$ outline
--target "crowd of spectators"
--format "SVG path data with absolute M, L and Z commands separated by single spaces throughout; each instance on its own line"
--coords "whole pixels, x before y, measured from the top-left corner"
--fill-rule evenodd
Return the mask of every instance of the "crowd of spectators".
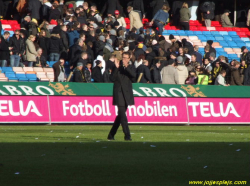
M 216 49 L 212 47 L 213 41 L 208 41 L 204 49 L 206 54 L 203 56 L 198 52 L 199 46 L 193 46 L 193 44 L 185 39 L 177 40 L 173 34 L 169 35 L 168 42 L 162 34 L 165 25 L 169 20 L 169 12 L 170 8 L 167 2 L 162 3 L 160 8 L 156 3 L 154 6 L 158 6 L 158 10 L 154 10 L 154 15 L 150 25 L 153 27 L 144 30 L 142 20 L 144 16 L 143 0 L 134 0 L 129 3 L 127 9 L 128 16 L 130 20 L 130 29 L 126 30 L 127 26 L 118 0 L 108 0 L 103 8 L 101 12 L 108 12 L 105 14 L 101 14 L 95 5 L 91 5 L 86 1 L 81 5 L 76 7 L 74 2 L 55 1 L 43 0 L 42 2 L 38 0 L 21 0 L 14 1 L 16 10 L 12 16 L 21 22 L 21 30 L 15 30 L 12 38 L 8 31 L 3 32 L 0 41 L 0 63 L 1 67 L 9 66 L 12 67 L 26 66 L 33 67 L 48 67 L 47 61 L 58 61 L 53 65 L 55 76 L 54 81 L 65 81 L 65 61 L 68 61 L 73 74 L 71 81 L 78 82 L 112 82 L 109 77 L 115 67 L 114 62 L 116 60 L 123 61 L 124 57 L 129 57 L 130 63 L 136 72 L 137 76 L 134 82 L 145 83 L 216 85 L 250 85 L 250 53 L 246 47 L 242 47 L 241 61 L 229 61 L 226 57 L 222 56 L 216 57 Z M 188 4 L 184 2 L 179 12 L 179 24 L 182 30 L 188 30 L 191 14 L 188 8 Z M 211 19 L 213 19 L 214 5 L 210 2 L 206 2 L 200 7 L 203 12 L 206 26 L 211 26 Z M 225 13 L 221 16 L 222 26 L 233 26 L 228 17 L 229 11 L 225 9 Z M 56 27 L 50 28 L 50 23 L 56 23 Z M 123 54 L 129 54 L 129 56 Z

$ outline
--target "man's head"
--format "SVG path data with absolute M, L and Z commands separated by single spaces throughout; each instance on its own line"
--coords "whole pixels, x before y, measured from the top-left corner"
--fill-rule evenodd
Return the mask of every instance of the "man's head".
M 194 46 L 194 51 L 198 52 L 199 48 L 199 46 L 197 45 Z
M 228 14 L 232 13 L 227 9 L 225 11 L 224 9 L 224 14 L 228 16 L 230 15 Z
M 84 65 L 80 62 L 77 63 L 77 68 L 80 70 L 82 70 L 83 66 Z
M 143 60 L 143 64 L 148 67 L 149 65 L 149 64 L 148 60 Z
M 214 61 L 216 56 L 215 57 L 215 53 L 213 51 L 211 54 L 210 52 L 209 59 L 212 61 Z
M 182 55 L 184 54 L 183 49 L 181 46 L 179 49 L 179 54 Z
M 42 48 L 38 48 L 37 51 L 37 56 L 41 57 L 39 56 L 41 56 L 43 51 L 42 52 Z
M 92 7 L 91 5 L 91 10 L 95 12 L 97 9 L 97 8 L 94 4 Z
M 16 38 L 20 38 L 20 30 L 16 30 L 15 32 L 15 36 Z
M 204 46 L 206 47 L 204 49 L 206 53 L 210 51 L 210 46 L 206 45 L 208 46 Z
M 85 60 L 86 59 L 88 59 L 88 53 L 86 52 L 82 52 L 81 54 L 81 58 Z
M 241 52 L 243 53 L 247 53 L 248 51 L 247 47 L 246 46 L 242 46 L 244 47 L 241 47 Z
M 209 64 L 209 59 L 208 58 L 204 58 L 204 64 L 207 65 Z
M 59 61 L 60 61 L 60 65 L 63 66 L 64 66 L 65 60 L 66 59 L 60 58 Z
M 122 54 L 122 58 L 123 66 L 128 66 L 130 59 L 130 53 L 129 52 L 125 52 Z
M 66 25 L 62 25 L 61 28 L 62 31 L 67 32 L 67 26 Z
M 113 62 L 115 61 L 116 56 L 112 54 L 112 56 L 111 54 L 109 60 Z
M 220 62 L 218 60 L 215 65 L 218 69 L 220 66 Z
M 32 41 L 33 43 L 35 41 L 36 37 L 34 35 L 30 35 L 28 39 Z
M 239 61 L 235 61 L 234 63 L 234 67 L 237 68 L 241 67 L 240 66 L 240 62 Z
M 6 41 L 10 36 L 10 33 L 7 31 L 5 31 L 3 36 Z
M 197 57 L 196 54 L 192 54 L 191 57 L 191 62 L 196 62 Z
M 225 77 L 226 75 L 226 71 L 225 70 L 221 70 L 220 72 L 221 76 Z
M 24 21 L 29 22 L 31 21 L 31 17 L 29 16 L 25 16 Z
M 90 69 L 92 68 L 92 63 L 90 62 L 89 61 L 86 65 L 87 68 Z
M 169 39 L 172 43 L 175 42 L 176 39 L 175 38 L 173 34 L 170 34 L 169 37 Z
M 173 51 L 170 55 L 170 58 L 175 60 L 177 58 L 177 54 L 174 52 Z
M 84 2 L 83 5 L 83 9 L 86 10 L 90 7 L 88 7 L 88 2 Z
M 182 56 L 178 56 L 176 59 L 176 61 L 178 64 L 179 65 L 183 65 L 184 64 L 183 57 Z
M 83 43 L 86 39 L 86 37 L 84 33 L 81 33 L 79 37 L 81 40 L 82 38 Z
M 96 60 L 95 64 L 96 62 L 96 66 L 101 67 L 102 67 L 102 62 L 100 60 Z
M 160 59 L 159 61 L 157 61 L 155 65 L 156 65 L 156 66 L 158 69 L 161 65 Z
M 78 45 L 82 47 L 84 43 L 82 39 L 79 38 L 77 41 Z
M 133 7 L 129 6 L 127 8 L 127 12 L 130 13 L 133 9 Z

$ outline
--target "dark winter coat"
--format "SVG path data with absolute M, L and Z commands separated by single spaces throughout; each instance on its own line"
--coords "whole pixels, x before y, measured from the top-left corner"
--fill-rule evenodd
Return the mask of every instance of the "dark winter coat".
M 102 41 L 97 41 L 95 47 L 95 57 L 97 57 L 99 55 L 103 55 L 103 50 L 105 46 L 105 43 Z
M 244 61 L 247 63 L 245 64 L 250 64 L 250 51 L 248 52 L 243 54 L 242 53 L 240 59 L 242 60 L 240 61 Z
M 86 82 L 89 83 L 91 82 L 91 73 L 87 67 L 84 67 L 83 70 L 83 72 L 85 79 Z
M 69 45 L 67 35 L 67 33 L 61 30 L 60 35 L 61 41 L 62 39 L 63 47 L 64 52 L 65 51 L 69 49 Z
M 9 57 L 10 55 L 9 50 L 8 46 L 9 48 L 8 44 L 3 37 L 1 37 L 0 48 L 0 60 L 7 60 L 11 57 Z
M 30 29 L 28 31 L 29 35 L 33 35 L 36 36 L 38 32 L 36 23 L 32 22 L 31 21 L 28 25 L 28 29 Z
M 153 83 L 157 83 L 161 84 L 162 82 L 161 78 L 160 69 L 158 68 L 154 65 L 151 69 L 151 75 L 152 81 Z
M 244 79 L 244 85 L 246 85 L 250 86 L 250 66 L 245 70 Z
M 55 20 L 62 18 L 61 17 L 61 13 L 56 7 L 56 9 L 52 9 L 50 10 L 49 19 L 49 23 L 52 19 Z
M 56 53 L 60 54 L 60 52 L 63 48 L 63 45 L 61 40 L 59 36 L 52 34 L 50 40 L 49 38 L 48 48 L 48 52 L 51 53 Z
M 169 4 L 167 0 L 155 0 L 150 3 L 150 7 L 154 8 L 153 9 L 153 12 L 152 10 L 153 13 L 153 17 L 157 12 L 157 11 L 161 9 L 164 4 L 167 4 L 169 7 Z
M 209 1 L 206 2 L 205 2 L 201 5 L 200 9 L 203 13 L 203 18 L 206 19 L 210 19 L 210 20 L 214 19 L 214 15 L 215 5 L 213 2 Z M 207 14 L 207 11 L 211 12 L 209 13 L 211 14 Z
M 13 49 L 11 50 L 13 53 L 13 55 L 17 55 L 22 54 L 25 52 L 26 48 L 24 39 L 20 37 L 17 41 L 17 39 L 15 35 L 9 39 L 9 47 L 13 47 Z
M 70 66 L 76 66 L 77 61 L 79 58 L 82 52 L 82 47 L 77 44 L 73 45 L 72 47 L 70 47 L 68 56 L 69 58 Z
M 28 9 L 31 14 L 31 18 L 35 18 L 36 20 L 40 20 L 40 12 L 41 14 L 40 10 L 42 5 L 40 1 L 38 0 L 32 0 L 30 1 L 29 1 L 28 5 Z
M 85 82 L 85 78 L 83 77 L 83 73 L 77 68 L 76 68 L 73 74 L 73 82 Z
M 240 73 L 238 68 L 233 68 L 231 71 L 231 81 L 230 85 L 242 85 L 241 80 Z
M 43 37 L 44 36 L 40 37 L 39 37 L 37 42 L 40 47 L 40 49 L 41 47 L 43 51 L 42 55 L 47 59 L 48 54 L 47 50 L 48 50 L 47 44 L 48 46 L 49 38 Z
M 43 4 L 42 7 L 42 16 L 43 20 L 48 20 L 49 18 L 49 13 L 51 9 L 52 8 L 47 5 L 47 4 Z
M 87 24 L 86 18 L 81 16 L 76 18 L 78 19 L 77 20 L 81 25 L 86 24 Z
M 138 80 L 139 77 L 141 73 L 143 74 L 139 82 L 142 83 L 152 83 L 150 71 L 148 67 L 142 64 L 138 67 L 137 66 L 136 72 L 137 76 L 136 79 Z
M 114 67 L 114 68 L 111 74 L 111 79 L 114 83 L 113 90 L 113 105 L 122 106 L 130 105 L 134 105 L 134 99 L 132 83 L 135 82 L 136 78 L 136 74 L 134 66 L 130 65 L 126 68 L 124 68 L 121 64 L 119 68 Z
M 99 66 L 95 66 L 92 70 L 92 75 L 91 75 L 93 80 L 95 81 L 93 82 L 100 82 L 98 83 L 104 82 L 103 76 L 101 70 L 102 70 Z
M 107 9 L 107 14 L 110 14 L 114 15 L 115 10 L 119 10 L 121 13 L 122 9 L 121 11 L 122 8 L 119 2 L 119 0 L 107 0 L 104 6 L 101 11 L 101 14 L 105 14 L 104 13 Z

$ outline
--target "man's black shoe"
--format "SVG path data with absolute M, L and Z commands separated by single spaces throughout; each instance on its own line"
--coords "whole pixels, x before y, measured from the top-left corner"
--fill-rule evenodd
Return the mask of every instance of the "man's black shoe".
M 109 134 L 107 139 L 110 141 L 115 140 L 113 136 Z
M 124 137 L 125 141 L 132 141 L 131 137 L 125 137 L 125 139 Z

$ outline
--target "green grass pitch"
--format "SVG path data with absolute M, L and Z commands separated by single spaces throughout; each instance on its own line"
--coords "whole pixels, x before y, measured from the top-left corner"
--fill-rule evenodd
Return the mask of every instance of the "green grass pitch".
M 116 141 L 107 141 L 106 139 L 111 126 L 89 126 L 0 126 L 0 186 L 184 186 L 189 185 L 189 181 L 219 180 L 247 181 L 250 186 L 250 139 L 249 126 L 146 126 L 142 125 L 130 126 L 133 142 L 125 142 L 121 127 L 115 137 Z

